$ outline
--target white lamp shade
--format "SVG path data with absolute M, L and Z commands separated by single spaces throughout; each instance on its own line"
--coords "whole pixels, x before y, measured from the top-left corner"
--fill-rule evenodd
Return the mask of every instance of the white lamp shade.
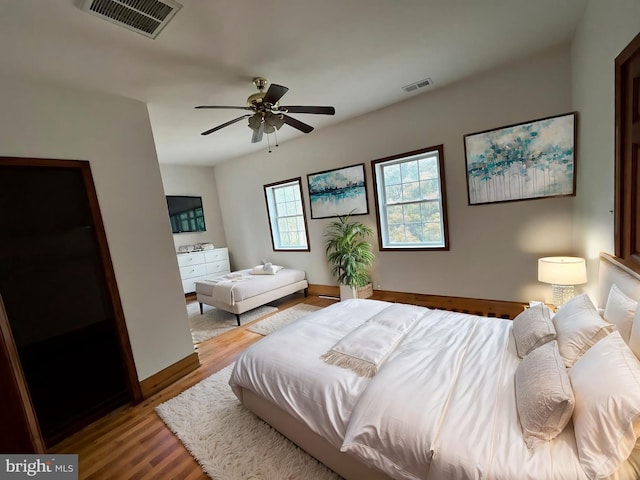
M 556 285 L 577 285 L 587 283 L 586 266 L 585 258 L 576 257 L 547 257 L 538 259 L 538 281 Z

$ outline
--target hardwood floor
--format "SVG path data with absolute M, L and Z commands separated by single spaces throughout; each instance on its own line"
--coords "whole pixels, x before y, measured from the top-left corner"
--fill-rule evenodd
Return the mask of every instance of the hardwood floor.
M 120 408 L 51 448 L 50 453 L 71 453 L 79 455 L 79 479 L 165 479 L 188 480 L 209 478 L 155 412 L 154 407 L 171 398 L 235 361 L 240 352 L 263 337 L 247 330 L 249 323 L 200 344 L 196 347 L 201 365 L 198 369 L 138 405 Z M 325 307 L 336 301 L 311 295 L 306 299 L 299 293 L 269 304 L 277 306 L 280 311 L 299 303 L 305 303 Z

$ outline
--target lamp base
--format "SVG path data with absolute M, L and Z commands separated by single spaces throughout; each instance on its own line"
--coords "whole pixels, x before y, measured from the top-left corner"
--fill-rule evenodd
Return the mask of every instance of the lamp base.
M 552 303 L 558 308 L 562 306 L 570 300 L 575 296 L 575 289 L 573 285 L 557 285 L 553 284 L 552 287 Z

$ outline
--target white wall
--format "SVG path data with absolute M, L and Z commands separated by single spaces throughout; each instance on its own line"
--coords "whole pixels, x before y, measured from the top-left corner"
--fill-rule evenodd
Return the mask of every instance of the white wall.
M 196 243 L 211 242 L 217 247 L 227 246 L 223 222 L 219 202 L 214 169 L 210 167 L 186 167 L 171 165 L 161 165 L 160 169 L 165 195 L 179 195 L 198 196 L 202 197 L 206 231 L 195 233 L 182 233 L 173 235 L 175 249 L 182 245 L 191 245 Z
M 573 105 L 580 113 L 580 124 L 578 140 L 578 191 L 585 193 L 577 198 L 575 209 L 575 238 L 576 252 L 587 259 L 589 283 L 586 290 L 596 299 L 598 255 L 600 251 L 614 253 L 614 132 L 614 84 L 615 58 L 640 31 L 640 2 L 636 0 L 590 0 L 572 43 Z
M 572 253 L 572 197 L 472 206 L 467 205 L 463 135 L 493 128 L 571 111 L 570 60 L 568 48 L 559 48 L 453 85 L 411 98 L 405 102 L 329 128 L 315 131 L 309 135 L 282 145 L 272 153 L 261 152 L 215 166 L 220 203 L 229 247 L 234 253 L 237 267 L 249 266 L 263 258 L 289 266 L 306 269 L 310 283 L 334 285 L 325 260 L 322 233 L 327 220 L 308 220 L 310 235 L 311 253 L 276 253 L 272 251 L 262 184 L 300 176 L 303 180 L 307 218 L 309 211 L 306 175 L 323 170 L 365 162 L 369 185 L 369 215 L 357 217 L 375 228 L 374 205 L 370 165 L 371 160 L 444 143 L 446 182 L 449 216 L 450 252 L 378 252 L 375 238 L 376 261 L 373 272 L 374 284 L 385 290 L 508 300 L 543 299 L 549 289 L 537 282 L 536 260 L 539 256 Z M 310 115 L 304 120 L 314 124 Z
M 43 85 L 32 85 L 3 78 L 0 83 L 0 155 L 5 156 L 62 159 L 89 160 L 100 206 L 139 379 L 144 379 L 193 353 L 194 349 L 189 330 L 186 312 L 160 175 L 146 105 L 139 102 Z

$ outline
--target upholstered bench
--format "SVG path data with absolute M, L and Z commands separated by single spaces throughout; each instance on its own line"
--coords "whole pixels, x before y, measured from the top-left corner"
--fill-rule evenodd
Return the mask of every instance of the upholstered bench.
M 203 304 L 211 306 L 227 311 L 236 315 L 238 325 L 240 325 L 240 315 L 245 312 L 298 291 L 303 291 L 307 295 L 308 284 L 305 271 L 283 268 L 273 274 L 252 274 L 252 269 L 243 270 L 231 273 L 224 276 L 198 280 L 195 285 L 197 301 L 200 305 L 200 312 L 203 313 Z

